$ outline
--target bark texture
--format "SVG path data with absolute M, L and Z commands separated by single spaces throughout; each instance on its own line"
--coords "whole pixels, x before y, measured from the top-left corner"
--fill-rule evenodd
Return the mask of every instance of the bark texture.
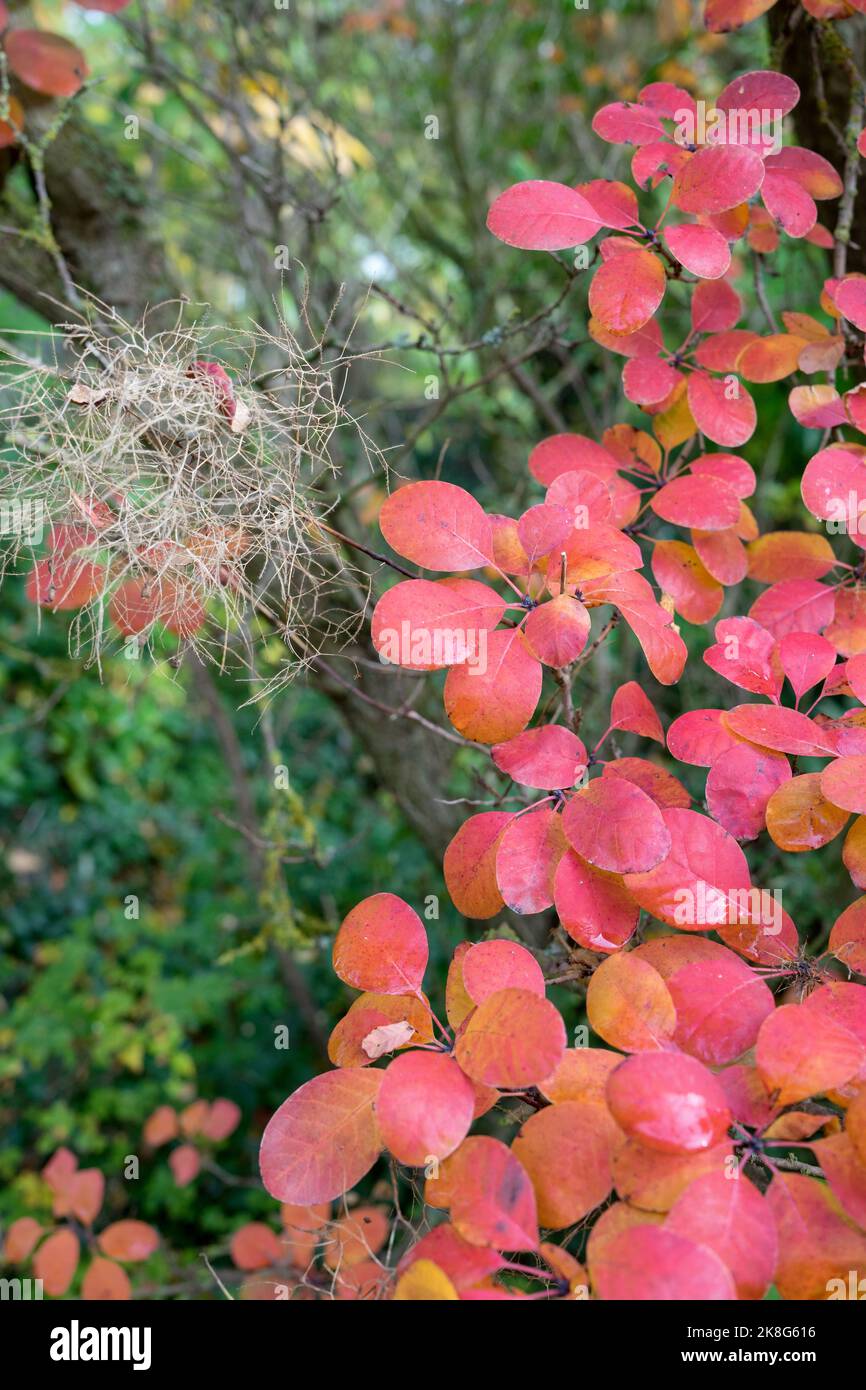
M 802 97 L 793 114 L 797 142 L 823 156 L 844 176 L 846 159 L 851 151 L 851 137 L 858 132 L 849 128 L 853 99 L 863 97 L 848 61 L 845 48 L 849 50 L 862 74 L 866 60 L 866 26 L 862 14 L 847 22 L 818 21 L 809 15 L 798 0 L 778 0 L 767 16 L 772 48 L 772 65 L 798 83 Z M 847 261 L 848 271 L 866 271 L 866 180 L 859 178 L 850 233 Z M 818 203 L 820 221 L 834 232 L 840 207 L 839 199 Z

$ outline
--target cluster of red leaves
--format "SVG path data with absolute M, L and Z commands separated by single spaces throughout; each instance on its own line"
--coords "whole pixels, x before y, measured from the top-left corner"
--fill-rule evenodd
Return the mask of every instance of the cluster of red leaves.
M 361 1203 L 333 1217 L 330 1202 L 311 1205 L 281 1204 L 279 1234 L 265 1221 L 248 1222 L 234 1233 L 229 1250 L 235 1267 L 254 1275 L 241 1285 L 241 1299 L 268 1300 L 335 1298 L 339 1300 L 377 1300 L 387 1296 L 393 1285 L 393 1271 L 386 1265 L 381 1253 L 393 1230 L 388 1209 L 380 1205 Z
M 544 976 L 533 954 L 513 941 L 489 940 L 457 947 L 445 991 L 448 1028 L 436 1019 L 421 988 L 429 949 L 423 925 L 410 906 L 383 892 L 359 904 L 343 922 L 334 944 L 334 970 L 343 981 L 362 991 L 331 1039 L 337 1069 L 308 1081 L 276 1111 L 263 1136 L 260 1165 L 265 1186 L 277 1200 L 299 1204 L 330 1201 L 361 1180 L 385 1148 L 400 1165 L 425 1171 L 427 1205 L 449 1211 L 449 1220 L 413 1245 L 397 1270 L 396 1298 L 521 1298 L 494 1277 L 516 1266 L 502 1252 L 530 1252 L 544 1264 L 519 1268 L 562 1297 L 642 1298 L 757 1298 L 774 1282 L 785 1298 L 826 1298 L 828 1281 L 865 1266 L 866 1252 L 866 987 L 825 977 L 803 1002 L 777 1006 L 765 979 L 739 953 L 699 935 L 668 936 L 611 955 L 593 972 L 587 995 L 588 1022 L 607 1047 L 569 1049 L 561 1016 L 546 997 Z M 469 1135 L 474 1121 L 505 1100 L 529 1100 L 534 1109 L 510 1147 L 487 1135 Z M 615 1193 L 618 1200 L 595 1222 L 583 1266 L 540 1235 L 577 1226 Z M 773 1152 L 805 1141 L 820 1160 L 830 1185 L 775 1169 Z M 749 1181 L 740 1165 L 755 1154 L 773 1179 L 765 1190 Z M 262 1261 L 284 1261 L 283 1246 L 271 1232 Z M 397 1053 L 383 1071 L 370 1065 L 385 1051 Z M 406 1288 L 402 1279 L 415 1262 L 419 1265 Z
M 20 1266 L 32 1257 L 33 1276 L 42 1281 L 44 1294 L 57 1298 L 67 1293 L 79 1267 L 84 1243 L 90 1258 L 81 1283 L 81 1297 L 86 1300 L 128 1300 L 132 1298 L 131 1282 L 123 1265 L 146 1261 L 159 1245 L 159 1235 L 153 1227 L 135 1219 L 113 1221 L 97 1234 L 92 1230 L 103 1205 L 105 1179 L 99 1168 L 79 1169 L 77 1158 L 68 1148 L 57 1149 L 41 1174 L 51 1193 L 53 1216 L 64 1221 L 48 1231 L 33 1217 L 23 1217 L 12 1223 L 7 1231 L 2 1254 L 4 1262 Z
M 76 610 L 97 599 L 112 582 L 104 564 L 88 557 L 99 552 L 99 532 L 112 524 L 114 512 L 106 502 L 82 501 L 82 511 L 87 519 L 80 523 L 59 523 L 49 531 L 46 556 L 36 562 L 27 579 L 26 593 L 28 600 L 52 611 Z M 113 587 L 107 613 L 116 629 L 124 638 L 149 635 L 158 624 L 177 636 L 186 637 L 202 628 L 207 616 L 193 585 L 183 577 L 174 578 L 165 573 L 170 546 L 157 547 L 157 552 L 138 556 L 142 569 L 152 569 L 152 578 L 123 579 Z
M 603 140 L 636 146 L 631 171 L 637 187 L 647 190 L 670 180 L 669 202 L 653 227 L 642 223 L 636 193 L 625 184 L 600 180 L 574 187 L 535 179 L 511 187 L 494 202 L 488 218 L 489 229 L 504 242 L 527 249 L 553 250 L 585 244 L 603 229 L 616 232 L 599 243 L 601 261 L 589 287 L 590 333 L 601 346 L 627 357 L 622 380 L 626 397 L 656 418 L 656 437 L 670 449 L 696 432 L 724 448 L 739 448 L 752 437 L 757 419 L 754 401 L 740 380 L 762 383 L 781 379 L 800 367 L 813 372 L 828 369 L 834 349 L 841 357 L 845 343 L 824 344 L 828 331 L 806 316 L 795 316 L 787 333 L 764 336 L 737 327 L 743 304 L 729 281 L 733 245 L 745 236 L 750 249 L 763 256 L 775 250 L 780 232 L 827 247 L 833 241 L 817 221 L 816 200 L 834 199 L 842 193 L 841 178 L 827 161 L 809 150 L 789 146 L 776 150 L 765 130 L 774 114 L 789 114 L 800 98 L 793 80 L 773 72 L 752 72 L 732 81 L 715 100 L 718 122 L 705 128 L 706 144 L 683 143 L 683 121 L 687 118 L 696 137 L 701 133 L 695 99 L 685 90 L 663 82 L 643 87 L 637 103 L 619 102 L 601 108 L 592 127 Z M 691 287 L 691 329 L 675 350 L 666 347 L 656 317 L 671 280 Z M 844 315 L 831 280 L 823 307 L 838 318 Z M 695 219 L 665 226 L 671 207 Z M 759 192 L 763 208 L 748 201 Z M 848 280 L 845 295 L 857 297 Z
M 146 1121 L 143 1132 L 144 1141 L 150 1148 L 157 1148 L 178 1138 L 184 1141 L 172 1148 L 169 1157 L 169 1163 L 176 1185 L 182 1188 L 195 1180 L 201 1170 L 203 1159 L 210 1146 L 224 1141 L 234 1132 L 241 1118 L 241 1112 L 234 1102 L 225 1098 L 219 1098 L 211 1102 L 198 1098 L 178 1112 L 168 1104 L 158 1107 Z
M 723 33 L 735 30 L 767 13 L 775 4 L 777 0 L 705 0 L 705 22 L 708 30 L 717 33 Z M 857 12 L 866 13 L 866 0 L 802 0 L 804 9 L 817 20 L 829 20 L 849 18 Z
M 836 170 L 806 149 L 773 149 L 756 131 L 770 111 L 791 112 L 800 94 L 790 79 L 760 71 L 735 80 L 717 98 L 725 139 L 678 144 L 671 123 L 696 109 L 690 94 L 661 82 L 596 114 L 600 138 L 636 146 L 631 172 L 641 190 L 671 182 L 663 217 L 649 228 L 628 185 L 599 180 L 573 188 L 536 180 L 514 186 L 492 204 L 488 226 L 505 243 L 545 252 L 575 247 L 606 231 L 589 294 L 590 332 L 598 344 L 625 357 L 624 394 L 650 417 L 652 433 L 617 423 L 597 441 L 559 434 L 534 448 L 528 466 L 546 497 L 517 518 L 487 514 L 466 491 L 441 481 L 400 486 L 381 509 L 382 536 L 402 558 L 448 577 L 397 582 L 376 604 L 371 631 L 380 657 L 418 671 L 447 667 L 444 709 L 459 734 L 489 748 L 493 766 L 513 783 L 544 794 L 515 814 L 497 810 L 470 817 L 445 852 L 444 877 L 456 908 L 473 919 L 555 908 L 563 929 L 593 961 L 588 966 L 587 1021 L 604 1046 L 570 1048 L 536 955 L 510 939 L 463 942 L 449 967 L 443 1025 L 421 989 L 429 951 L 423 922 L 406 902 L 385 891 L 363 901 L 346 916 L 333 945 L 335 974 L 361 993 L 334 1031 L 328 1051 L 336 1069 L 304 1084 L 275 1113 L 261 1141 L 262 1181 L 280 1202 L 328 1203 L 361 1180 L 383 1152 L 425 1177 L 425 1203 L 449 1216 L 402 1255 L 392 1296 L 414 1300 L 543 1297 L 756 1299 L 773 1284 L 785 1299 L 822 1299 L 866 1268 L 866 987 L 839 974 L 866 974 L 866 896 L 836 917 L 824 957 L 805 957 L 792 919 L 753 879 L 741 843 L 767 833 L 780 848 L 799 853 L 828 843 L 855 814 L 842 855 L 856 887 L 866 888 L 866 600 L 863 563 L 839 560 L 827 536 L 808 531 L 761 534 L 746 501 L 757 488 L 753 468 L 732 450 L 747 443 L 756 425 L 755 404 L 743 384 L 827 371 L 862 356 L 855 332 L 866 329 L 866 277 L 827 280 L 820 302 L 833 327 L 795 311 L 768 337 L 741 327 L 735 243 L 769 256 L 783 235 L 829 245 L 814 203 L 842 192 Z M 746 616 L 719 620 L 704 663 L 756 699 L 727 708 L 689 710 L 665 731 L 648 695 L 633 681 L 615 691 L 606 728 L 590 748 L 573 722 L 531 725 L 547 668 L 566 686 L 592 656 L 591 609 L 609 604 L 635 633 L 654 678 L 669 685 L 682 676 L 687 652 L 673 617 L 703 625 L 718 616 L 727 589 L 748 578 L 766 586 Z M 838 437 L 804 470 L 802 499 L 814 518 L 865 550 L 866 446 Z M 862 429 L 861 393 L 820 385 L 793 389 L 790 409 L 802 425 Z M 601 757 L 601 747 L 614 729 L 652 740 L 678 762 L 708 768 L 704 813 L 669 767 L 650 757 Z M 672 351 L 656 317 L 672 282 L 687 288 L 692 327 Z M 521 1126 L 511 1146 L 471 1128 L 488 1111 L 516 1105 Z M 788 1171 L 777 1162 L 792 1145 L 808 1147 L 824 1176 Z M 548 1235 L 593 1225 L 581 1262 Z M 856 702 L 843 716 L 815 711 L 826 696 Z M 646 534 L 657 523 L 687 530 L 688 540 Z M 663 926 L 645 940 L 636 931 L 642 911 Z M 651 543 L 655 594 L 638 540 Z M 662 229 L 672 206 L 690 219 Z

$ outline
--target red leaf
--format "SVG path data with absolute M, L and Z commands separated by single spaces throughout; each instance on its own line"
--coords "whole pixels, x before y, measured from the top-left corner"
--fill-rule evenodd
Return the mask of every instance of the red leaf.
M 599 179 L 578 185 L 576 190 L 585 197 L 605 226 L 617 230 L 626 230 L 640 225 L 637 197 L 631 188 L 623 183 Z
M 581 740 L 561 725 L 550 725 L 524 731 L 511 740 L 494 746 L 491 751 L 492 758 L 497 767 L 521 785 L 544 790 L 568 789 L 574 787 L 586 770 L 587 752 Z
M 751 883 L 748 866 L 742 851 L 733 838 L 712 820 L 690 810 L 673 809 L 660 812 L 673 842 L 670 853 L 656 868 L 646 873 L 625 875 L 625 886 L 641 907 L 669 925 L 692 931 L 709 930 L 726 921 L 737 920 L 741 895 L 750 893 Z
M 519 630 L 509 629 L 491 633 L 487 641 L 486 661 L 471 666 L 465 665 L 451 668 L 446 679 L 443 698 L 447 715 L 453 725 L 465 737 L 482 743 L 495 744 L 512 739 L 525 728 L 536 709 L 542 686 L 542 668 L 529 650 Z
M 657 187 L 665 177 L 674 177 L 692 156 L 686 148 L 665 139 L 651 142 L 636 149 L 631 161 L 631 170 L 634 181 L 642 189 Z
M 420 988 L 428 958 L 428 944 L 424 926 L 414 910 L 400 898 L 390 893 L 379 893 L 367 898 L 353 908 L 343 921 L 333 945 L 333 968 L 338 977 L 355 988 L 387 994 L 416 993 Z M 325 1198 L 309 1198 L 310 1202 Z
M 726 280 L 702 280 L 695 288 L 692 296 L 691 315 L 692 327 L 696 333 L 721 333 L 735 328 L 742 311 L 742 303 L 737 293 Z
M 77 47 L 61 36 L 35 29 L 13 29 L 6 33 L 3 43 L 11 72 L 30 88 L 45 95 L 59 97 L 71 97 L 79 90 L 89 71 L 84 56 Z
M 780 663 L 793 689 L 798 702 L 804 693 L 826 678 L 833 669 L 836 659 L 836 651 L 826 639 L 816 634 L 804 633 L 791 633 L 781 639 L 778 650 Z
M 439 1054 L 414 1051 L 397 1056 L 386 1069 L 376 1101 L 376 1115 L 383 1142 L 398 1161 L 412 1167 L 425 1166 L 432 1158 L 444 1159 L 462 1143 L 472 1123 L 475 1103 L 475 1093 L 472 1084 L 452 1058 Z
M 609 600 L 615 602 L 640 643 L 650 670 L 659 684 L 670 685 L 679 680 L 685 666 L 687 655 L 685 644 L 677 631 L 672 628 L 670 615 L 658 605 L 648 609 L 644 606 L 630 603 L 622 598 Z
M 170 1152 L 169 1163 L 176 1186 L 183 1187 L 187 1185 L 196 1178 L 201 1168 L 201 1155 L 198 1149 L 192 1144 L 182 1144 Z
M 68 1291 L 78 1266 L 80 1248 L 77 1236 L 69 1229 L 64 1227 L 49 1235 L 36 1252 L 33 1263 L 34 1276 L 43 1282 L 44 1292 L 53 1297 L 60 1297 Z
M 607 1199 L 612 1189 L 611 1154 L 617 1132 L 615 1126 L 596 1105 L 571 1101 L 543 1108 L 524 1122 L 511 1150 L 528 1173 L 535 1190 L 539 1222 L 544 1227 L 557 1230 L 576 1223 Z
M 490 996 L 472 1013 L 456 1043 L 455 1056 L 462 1069 L 474 1080 L 482 1084 L 507 1089 L 516 1089 L 538 1084 L 552 1074 L 561 1060 L 565 1047 L 565 1031 L 561 1016 L 550 1002 L 525 989 L 506 988 Z
M 685 965 L 671 975 L 666 983 L 676 1009 L 677 1026 L 672 1040 L 684 1051 L 711 1067 L 725 1066 L 737 1060 L 754 1045 L 763 1021 L 775 1008 L 774 998 L 766 984 L 741 960 L 730 952 L 722 959 L 698 960 Z
M 610 728 L 631 732 L 658 741 L 663 747 L 665 742 L 664 732 L 657 712 L 646 694 L 637 682 L 631 681 L 618 687 L 613 696 L 610 711 Z
M 698 365 L 711 371 L 724 372 L 733 372 L 736 368 L 738 359 L 745 348 L 758 339 L 758 335 L 749 330 L 732 328 L 724 332 L 715 333 L 702 341 L 696 349 L 695 356 Z
M 551 436 L 534 447 L 529 457 L 529 472 L 546 487 L 562 474 L 574 470 L 587 469 L 600 472 L 602 476 L 614 476 L 619 462 L 603 447 L 587 437 L 581 435 L 564 433 Z
M 722 531 L 712 532 L 692 529 L 692 541 L 697 555 L 709 575 L 719 583 L 725 586 L 737 584 L 748 574 L 748 555 L 734 528 Z
M 666 400 L 681 379 L 680 373 L 661 359 L 645 356 L 632 358 L 627 361 L 623 370 L 623 389 L 628 400 L 643 406 L 657 405 Z
M 713 764 L 707 777 L 706 790 L 707 807 L 713 818 L 738 840 L 752 840 L 757 838 L 764 828 L 768 803 L 775 792 L 791 779 L 792 773 L 787 758 L 780 754 L 742 744 L 720 756 Z
M 672 254 L 687 270 L 705 280 L 713 280 L 725 275 L 730 266 L 731 256 L 728 243 L 721 233 L 709 226 L 690 224 L 667 226 L 664 232 L 664 238 Z
M 817 207 L 811 196 L 797 181 L 782 174 L 775 173 L 767 169 L 761 192 L 764 203 L 769 213 L 788 235 L 794 238 L 804 237 L 813 229 L 817 221 Z
M 817 1028 L 800 1005 L 786 1004 L 776 1009 L 762 1024 L 756 1046 L 756 1065 L 763 1082 L 780 1108 L 842 1086 L 859 1072 L 866 1061 L 866 1053 L 861 1043 L 843 1027 L 824 1017 Z
M 674 182 L 673 202 L 682 210 L 690 213 L 711 214 L 720 213 L 748 200 L 760 187 L 764 178 L 764 163 L 756 151 L 740 146 L 723 146 L 710 146 L 699 149 L 678 173 Z
M 851 278 L 839 283 L 833 294 L 834 301 L 844 317 L 861 330 L 866 329 L 866 280 L 859 278 Z
M 724 379 L 713 378 L 702 372 L 693 372 L 689 377 L 687 390 L 689 407 L 696 423 L 704 435 L 714 442 L 726 447 L 738 447 L 748 441 L 754 432 L 757 416 L 754 401 L 735 376 Z
M 854 755 L 837 759 L 829 764 L 824 770 L 821 777 L 821 790 L 826 799 L 834 805 L 847 811 L 862 814 L 866 811 L 866 755 Z
M 214 1142 L 221 1142 L 232 1134 L 239 1124 L 241 1117 L 241 1112 L 238 1106 L 231 1100 L 224 1098 L 219 1098 L 210 1105 L 203 1122 L 201 1132 L 203 1136 Z
M 534 656 L 546 665 L 555 668 L 564 668 L 579 657 L 586 645 L 591 627 L 591 620 L 585 606 L 577 599 L 566 592 L 531 610 L 524 626 L 524 633 L 527 645 Z
M 158 1147 L 176 1137 L 178 1133 L 178 1121 L 176 1112 L 171 1106 L 163 1105 L 151 1114 L 145 1124 L 143 1134 L 146 1143 L 153 1147 Z
M 660 974 L 645 960 L 641 959 L 633 952 L 621 952 L 609 957 L 598 966 L 590 979 L 586 999 L 587 1017 L 592 1028 L 605 1042 L 618 1049 L 638 1053 L 669 1048 L 676 1026 L 676 1009 L 670 993 Z
M 715 105 L 721 111 L 758 116 L 762 124 L 767 123 L 775 117 L 787 115 L 794 109 L 800 98 L 800 89 L 795 81 L 782 73 L 771 70 L 759 70 L 742 74 L 727 84 L 716 100 Z
M 704 661 L 712 669 L 736 685 L 753 693 L 764 694 L 776 700 L 782 687 L 783 677 L 776 653 L 776 644 L 772 635 L 751 618 L 727 618 L 717 623 L 715 629 L 716 643 L 704 651 Z
M 569 248 L 586 243 L 603 225 L 590 202 L 574 189 L 560 183 L 543 180 L 530 180 L 515 184 L 497 197 L 488 212 L 487 227 L 499 239 L 509 245 L 527 249 L 555 250 Z
M 643 327 L 652 317 L 664 298 L 666 280 L 663 262 L 649 250 L 636 249 L 617 256 L 601 265 L 593 278 L 589 293 L 590 312 L 609 330 L 618 334 L 630 334 Z
M 677 761 L 693 765 L 710 767 L 722 753 L 738 745 L 739 741 L 725 728 L 721 721 L 723 711 L 714 709 L 689 711 L 675 719 L 668 729 L 668 748 Z
M 10 1223 L 6 1231 L 2 1251 L 3 1261 L 10 1263 L 21 1263 L 28 1259 L 43 1233 L 43 1227 L 33 1217 L 22 1217 Z
M 231 1239 L 229 1248 L 231 1259 L 237 1268 L 249 1271 L 268 1267 L 282 1263 L 286 1253 L 283 1244 L 271 1228 L 262 1222 L 249 1222 L 235 1231 Z
M 565 508 L 547 502 L 530 508 L 520 518 L 517 525 L 519 539 L 531 566 L 554 550 L 560 548 L 569 536 L 573 526 L 572 517 Z
M 379 518 L 380 528 L 388 544 L 403 557 L 428 568 L 447 571 L 460 571 L 486 565 L 492 561 L 492 524 L 477 501 L 465 490 L 449 483 L 438 481 L 424 481 L 405 485 L 393 492 L 382 507 Z
M 496 882 L 507 905 L 515 912 L 525 913 L 542 912 L 553 902 L 553 874 L 566 849 L 563 833 L 562 818 L 547 806 L 539 806 L 538 810 L 528 810 L 525 815 L 515 816 L 499 842 L 499 848 L 496 852 Z
M 861 897 L 852 904 L 838 916 L 831 929 L 828 946 L 833 955 L 852 971 L 859 974 L 866 974 L 866 897 Z
M 665 1229 L 682 1235 L 713 1251 L 733 1276 L 739 1298 L 745 1300 L 762 1300 L 773 1280 L 778 1253 L 778 1241 L 775 1218 L 768 1202 L 747 1179 L 731 1179 L 727 1174 L 719 1172 L 696 1179 L 675 1202 L 665 1222 Z
M 381 659 L 408 669 L 429 670 L 480 660 L 484 639 L 480 635 L 494 629 L 506 610 L 506 603 L 488 586 L 469 579 L 431 581 L 421 579 L 398 583 L 386 592 L 377 603 L 371 622 L 372 641 Z
M 664 118 L 675 119 L 682 111 L 687 110 L 695 114 L 697 109 L 694 97 L 685 89 L 667 81 L 651 82 L 638 93 L 640 102 Z
M 126 1301 L 132 1299 L 132 1289 L 128 1276 L 122 1268 L 110 1260 L 95 1256 L 87 1270 L 82 1281 L 81 1295 L 84 1300 L 103 1301 Z
M 634 1226 L 621 1232 L 605 1246 L 593 1266 L 593 1277 L 599 1295 L 603 1300 L 652 1301 L 732 1301 L 738 1296 L 730 1272 L 713 1250 L 674 1231 L 645 1224 Z
M 543 973 L 537 961 L 527 949 L 515 942 L 502 939 L 494 939 L 472 944 L 462 959 L 462 970 L 464 986 L 471 999 L 477 1006 L 492 994 L 507 988 L 526 989 L 544 998 L 545 986 Z
M 652 571 L 664 594 L 673 601 L 676 611 L 690 622 L 702 624 L 711 620 L 718 612 L 724 600 L 724 591 L 704 567 L 695 548 L 682 541 L 657 541 L 651 559 Z
M 562 926 L 571 937 L 587 949 L 606 952 L 618 950 L 629 940 L 637 925 L 639 909 L 624 887 L 620 876 L 605 873 L 588 864 L 570 850 L 560 860 L 554 879 L 554 904 Z
M 611 1075 L 607 1084 L 607 1100 L 611 1112 L 625 1132 L 650 1148 L 669 1154 L 688 1154 L 711 1148 L 724 1138 L 731 1120 L 730 1111 L 722 1089 L 713 1074 L 693 1057 L 671 1052 L 641 1052 L 628 1057 Z
M 631 486 L 614 475 L 601 476 L 600 472 L 592 472 L 585 469 L 576 469 L 557 475 L 547 492 L 548 500 L 568 511 L 573 526 L 591 526 L 597 523 L 619 524 L 618 518 L 613 515 L 616 494 L 621 499 L 624 495 L 622 489 Z
M 159 1243 L 159 1235 L 153 1227 L 138 1220 L 127 1219 L 112 1223 L 101 1232 L 96 1241 L 103 1254 L 115 1260 L 134 1262 L 144 1261 L 155 1251 Z
M 709 474 L 700 476 L 682 476 L 666 484 L 652 499 L 653 510 L 664 519 L 674 524 L 700 528 L 704 530 L 724 530 L 736 525 L 740 514 L 739 499 L 727 483 Z
M 623 101 L 619 101 L 604 106 L 593 116 L 592 127 L 594 133 L 607 142 L 640 146 L 653 142 L 666 134 L 658 115 L 649 106 Z
M 495 915 L 504 904 L 496 882 L 496 856 L 502 833 L 513 818 L 511 814 L 504 812 L 483 812 L 468 819 L 459 829 L 445 851 L 443 870 L 447 888 L 457 910 L 467 917 L 487 918 Z
M 79 1170 L 71 1180 L 66 1195 L 68 1212 L 85 1226 L 91 1226 L 101 1210 L 105 1188 L 105 1178 L 101 1171 L 95 1168 Z
M 467 1139 L 449 1162 L 449 1185 L 452 1191 L 451 1218 L 458 1233 L 474 1245 L 490 1246 L 497 1250 L 519 1251 L 537 1249 L 539 1241 L 535 1194 L 528 1174 L 509 1148 L 499 1140 L 484 1136 Z
M 812 580 L 795 579 L 775 584 L 757 599 L 750 610 L 750 616 L 779 639 L 792 632 L 818 632 L 830 623 L 839 602 L 833 589 Z
M 834 742 L 824 734 L 818 724 L 804 715 L 790 709 L 760 704 L 738 705 L 724 715 L 724 723 L 731 732 L 753 743 L 795 756 L 826 756 L 835 752 Z
M 562 817 L 563 829 L 570 844 L 582 857 L 599 869 L 616 873 L 641 873 L 652 869 L 665 859 L 671 848 L 671 841 L 658 806 L 641 790 L 623 779 L 595 779 L 573 797 L 566 807 Z
M 369 1171 L 383 1147 L 373 1107 L 385 1074 L 380 1070 L 352 1069 L 323 1073 L 304 1084 L 280 1106 L 266 1127 L 261 1141 L 260 1164 L 263 1186 L 276 1200 L 303 1205 L 331 1200 L 353 1187 Z

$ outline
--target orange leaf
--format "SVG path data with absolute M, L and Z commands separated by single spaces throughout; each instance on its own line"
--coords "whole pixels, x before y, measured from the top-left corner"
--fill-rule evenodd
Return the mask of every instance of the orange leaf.
M 356 1069 L 334 1071 L 312 1078 L 289 1097 L 269 1121 L 261 1141 L 260 1164 L 265 1189 L 278 1200 L 298 1204 L 316 1203 L 334 1199 L 355 1185 L 375 1163 L 383 1144 L 373 1108 L 385 1073 L 377 1070 Z

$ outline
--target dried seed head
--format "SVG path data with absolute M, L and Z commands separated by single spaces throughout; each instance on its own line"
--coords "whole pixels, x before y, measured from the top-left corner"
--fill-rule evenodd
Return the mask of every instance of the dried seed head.
M 54 357 L 45 362 L 23 353 L 2 367 L 3 474 L 0 495 L 7 518 L 42 518 L 42 525 L 5 525 L 7 545 L 0 566 L 31 565 L 42 528 L 49 551 L 30 574 L 29 596 L 46 608 L 76 608 L 70 647 L 94 655 L 134 634 L 146 641 L 159 625 L 221 662 L 233 650 L 243 655 L 254 615 L 267 616 L 293 635 L 293 654 L 301 663 L 350 621 L 340 603 L 342 561 L 318 524 L 329 508 L 327 485 L 335 473 L 330 448 L 335 431 L 350 426 L 368 457 L 376 451 L 342 405 L 337 382 L 346 359 L 323 360 L 320 344 L 305 352 L 286 324 L 277 336 L 256 328 L 242 333 L 184 321 L 184 309 L 171 329 L 154 333 L 116 320 L 102 333 L 79 325 L 47 340 Z M 253 374 L 263 360 L 276 364 L 264 379 Z

